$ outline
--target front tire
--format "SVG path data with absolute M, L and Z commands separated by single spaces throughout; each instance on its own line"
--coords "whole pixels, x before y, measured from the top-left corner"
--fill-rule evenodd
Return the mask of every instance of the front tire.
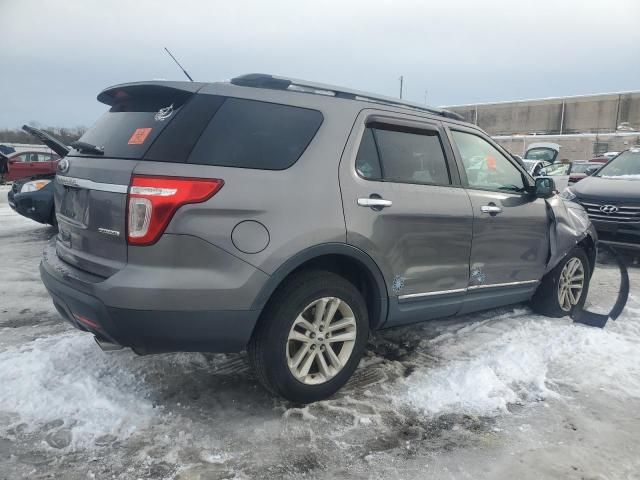
M 294 275 L 279 288 L 269 302 L 251 339 L 248 348 L 249 361 L 259 380 L 269 391 L 296 403 L 310 403 L 328 398 L 341 388 L 348 380 L 356 369 L 367 342 L 369 330 L 369 323 L 365 301 L 356 287 L 341 276 L 325 271 L 306 271 Z
M 583 248 L 575 247 L 562 261 L 543 278 L 531 301 L 531 307 L 536 312 L 551 317 L 557 318 L 570 315 L 578 308 L 583 308 L 587 296 L 591 274 L 589 260 Z

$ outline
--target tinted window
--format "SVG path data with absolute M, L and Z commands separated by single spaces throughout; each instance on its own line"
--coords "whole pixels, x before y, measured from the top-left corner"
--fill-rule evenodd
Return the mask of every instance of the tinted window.
M 601 177 L 640 178 L 640 149 L 633 149 L 624 152 L 617 156 L 601 169 L 597 173 L 595 176 Z
M 377 124 L 373 124 L 366 129 L 361 142 L 356 160 L 356 170 L 361 177 L 371 180 L 379 180 L 402 183 L 425 184 L 450 184 L 450 179 L 442 145 L 437 131 L 410 129 L 405 130 L 401 127 Z
M 151 145 L 167 125 L 171 123 L 179 114 L 185 102 L 190 98 L 188 93 L 168 89 L 164 91 L 153 90 L 149 93 L 139 92 L 130 95 L 122 94 L 117 102 L 81 137 L 80 141 L 99 146 L 104 148 L 104 156 L 112 158 L 126 158 L 139 159 L 143 157 Z M 73 149 L 69 156 L 96 156 L 92 154 L 85 154 Z M 156 117 L 156 114 L 164 113 L 161 117 Z
M 571 173 L 585 173 L 587 169 L 594 165 L 593 164 L 585 163 L 572 163 L 571 168 Z
M 539 160 L 553 162 L 557 155 L 556 151 L 552 149 L 544 147 L 540 147 L 538 148 L 533 148 L 527 151 L 525 155 L 525 159 Z
M 356 160 L 356 170 L 361 177 L 371 180 L 380 180 L 382 176 L 378 154 L 372 128 L 366 128 L 358 152 Z
M 221 106 L 204 131 L 189 158 L 189 163 L 259 169 L 278 170 L 287 168 L 297 161 L 315 135 L 323 119 L 321 112 L 313 110 L 283 105 L 229 97 Z
M 469 186 L 482 189 L 515 191 L 519 192 L 524 190 L 524 185 L 521 173 L 503 154 L 484 139 L 476 135 L 458 131 L 452 131 L 453 138 L 461 157 Z

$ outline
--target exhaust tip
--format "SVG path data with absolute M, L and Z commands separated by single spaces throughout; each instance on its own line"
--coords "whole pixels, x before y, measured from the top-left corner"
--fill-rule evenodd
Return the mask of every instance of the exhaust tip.
M 97 344 L 103 351 L 108 352 L 115 351 L 123 349 L 123 346 L 121 345 L 106 341 L 98 338 L 99 337 L 94 336 L 94 339 Z

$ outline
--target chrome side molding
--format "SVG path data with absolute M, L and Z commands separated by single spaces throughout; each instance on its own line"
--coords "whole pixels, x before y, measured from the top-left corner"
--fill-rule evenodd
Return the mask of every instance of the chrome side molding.
M 439 291 L 427 292 L 402 295 L 398 296 L 399 301 L 418 298 L 442 296 L 446 295 L 462 293 L 466 293 L 469 291 L 491 288 L 503 288 L 508 287 L 529 285 L 538 284 L 540 280 L 527 280 L 525 281 L 519 281 L 493 284 L 477 285 L 473 285 L 463 288 Z

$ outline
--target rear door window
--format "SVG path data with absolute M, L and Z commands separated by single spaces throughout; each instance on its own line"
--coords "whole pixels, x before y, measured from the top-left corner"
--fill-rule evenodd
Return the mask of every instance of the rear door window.
M 418 129 L 379 124 L 373 124 L 368 126 L 361 142 L 356 160 L 356 169 L 359 175 L 365 179 L 399 183 L 442 185 L 449 185 L 451 182 L 444 151 L 438 131 L 429 129 Z
M 323 120 L 323 116 L 319 111 L 291 106 L 237 98 L 227 98 L 211 120 L 191 153 L 188 162 L 199 164 L 257 169 L 276 170 L 286 169 L 295 163 L 313 139 Z
M 366 128 L 358 152 L 356 160 L 356 170 L 361 177 L 370 180 L 381 180 L 382 176 L 380 162 L 372 128 Z

